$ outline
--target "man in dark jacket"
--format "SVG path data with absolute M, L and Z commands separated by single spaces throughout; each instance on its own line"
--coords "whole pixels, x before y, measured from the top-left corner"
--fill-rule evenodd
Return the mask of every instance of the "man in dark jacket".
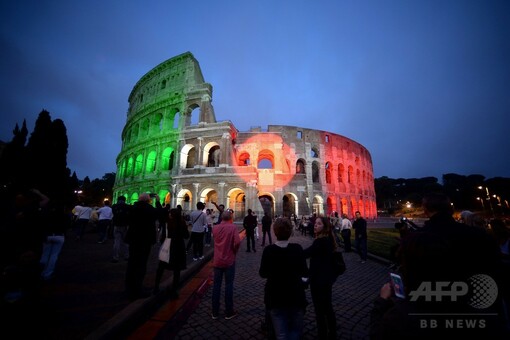
M 143 282 L 146 272 L 148 258 L 150 254 L 151 248 L 156 243 L 156 221 L 160 215 L 161 206 L 159 196 L 154 195 L 156 202 L 156 209 L 150 204 L 151 200 L 149 194 L 144 193 L 139 196 L 139 200 L 135 203 L 130 211 L 130 222 L 126 237 L 126 241 L 129 245 L 129 257 L 126 274 L 126 287 L 127 293 L 130 299 L 136 299 L 149 296 L 143 290 Z
M 355 245 L 360 258 L 361 263 L 365 263 L 367 259 L 367 224 L 366 220 L 362 218 L 360 212 L 356 210 L 355 214 L 356 218 L 352 225 L 352 226 L 355 231 Z
M 257 228 L 257 218 L 256 216 L 252 214 L 252 210 L 248 208 L 247 214 L 244 218 L 243 223 L 243 225 L 246 231 L 247 248 L 247 252 L 250 252 L 252 247 L 253 248 L 253 252 L 256 252 L 255 243 L 255 228 Z

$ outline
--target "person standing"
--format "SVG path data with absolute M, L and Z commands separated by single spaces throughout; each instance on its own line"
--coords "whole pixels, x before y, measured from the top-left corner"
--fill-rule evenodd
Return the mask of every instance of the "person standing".
M 212 228 L 214 222 L 213 221 L 214 218 L 212 214 L 212 209 L 206 209 L 207 229 L 205 233 L 205 245 L 206 247 L 210 247 L 211 244 Z
M 225 210 L 225 206 L 222 204 L 218 205 L 216 202 L 212 201 L 211 202 L 218 210 L 219 211 L 218 216 L 217 222 L 213 223 L 216 225 L 221 223 L 222 221 L 222 215 Z
M 62 202 L 57 202 L 50 200 L 47 209 L 47 214 L 44 225 L 46 239 L 44 240 L 42 254 L 40 261 L 42 268 L 41 276 L 43 280 L 50 280 L 53 276 L 57 261 L 65 241 L 65 233 L 72 225 L 72 215 Z
M 335 239 L 338 245 L 339 243 L 340 245 L 341 229 L 341 221 L 339 217 L 338 212 L 335 211 L 333 215 L 333 216 L 330 217 L 330 222 L 332 226 Z
M 240 245 L 240 239 L 237 227 L 233 222 L 233 214 L 227 210 L 222 213 L 222 223 L 213 227 L 214 249 L 213 264 L 214 278 L 212 298 L 212 319 L 217 319 L 219 315 L 221 288 L 223 277 L 225 277 L 225 319 L 229 320 L 235 317 L 237 313 L 234 309 L 233 296 L 234 288 L 235 266 L 235 261 Z
M 102 207 L 97 210 L 98 218 L 99 240 L 97 243 L 102 244 L 106 242 L 111 224 L 111 221 L 113 217 L 113 213 L 108 200 L 105 200 Z
M 344 244 L 345 252 L 351 252 L 352 248 L 351 241 L 351 234 L 352 224 L 345 213 L 342 216 L 340 231 Z
M 289 239 L 292 234 L 293 227 L 290 220 L 286 218 L 282 218 L 275 221 L 273 228 L 277 240 L 274 245 L 270 245 L 263 250 L 259 273 L 261 277 L 267 279 L 264 291 L 264 303 L 271 319 L 276 339 L 300 339 L 303 327 L 303 320 L 307 304 L 304 279 L 308 277 L 308 269 L 303 248 L 299 244 L 289 243 Z
M 113 250 L 112 263 L 117 263 L 121 258 L 128 259 L 129 255 L 129 247 L 125 240 L 129 224 L 129 217 L 130 205 L 126 204 L 126 200 L 125 196 L 119 196 L 116 204 L 112 205 L 112 210 L 113 216 L 112 220 L 114 228 L 114 241 Z
M 205 204 L 199 201 L 196 205 L 197 209 L 191 213 L 190 218 L 192 225 L 191 236 L 190 241 L 193 247 L 193 261 L 201 260 L 204 258 L 203 254 L 203 250 L 204 232 L 207 225 L 207 218 L 204 212 Z
M 315 219 L 314 232 L 315 238 L 311 246 L 304 250 L 306 258 L 310 258 L 310 286 L 312 299 L 316 316 L 316 320 L 318 332 L 318 339 L 336 339 L 337 334 L 336 329 L 336 318 L 332 303 L 332 287 L 337 277 L 333 271 L 333 253 L 337 248 L 329 218 L 320 216 Z
M 355 241 L 356 249 L 360 257 L 360 262 L 365 263 L 367 259 L 367 223 L 365 219 L 361 217 L 361 213 L 357 210 L 355 213 L 356 218 L 352 226 L 355 231 Z
M 257 221 L 256 216 L 253 215 L 251 209 L 248 209 L 247 214 L 244 218 L 243 223 L 246 232 L 247 250 L 245 251 L 250 252 L 252 247 L 253 248 L 253 252 L 256 252 L 255 243 L 255 229 L 257 226 Z
M 91 217 L 92 213 L 92 208 L 85 206 L 82 202 L 74 207 L 73 212 L 75 220 L 74 225 L 75 223 L 75 230 L 76 240 L 78 241 L 82 239 L 83 235 Z
M 264 215 L 262 219 L 262 232 L 263 236 L 262 237 L 262 242 L 261 247 L 265 246 L 265 244 L 266 234 L 268 237 L 268 241 L 271 246 L 272 242 L 271 231 L 272 220 L 268 213 L 264 211 Z
M 139 196 L 138 201 L 134 204 L 130 212 L 130 225 L 127 232 L 126 240 L 129 245 L 129 256 L 126 274 L 126 289 L 129 298 L 133 300 L 149 296 L 143 290 L 143 282 L 146 272 L 148 258 L 150 254 L 151 248 L 156 242 L 156 222 L 160 215 L 161 203 L 158 195 L 154 195 L 156 202 L 156 209 L 151 204 L 151 199 L 148 193 L 144 193 Z
M 180 282 L 180 272 L 186 268 L 186 260 L 185 239 L 189 239 L 190 235 L 186 223 L 178 209 L 170 209 L 166 224 L 166 228 L 162 227 L 160 239 L 160 243 L 162 244 L 167 236 L 168 231 L 168 237 L 171 238 L 170 249 L 170 253 L 169 263 L 159 260 L 155 281 L 154 293 L 158 293 L 161 280 L 165 270 L 173 270 L 172 286 L 170 290 L 170 298 L 174 299 L 178 297 L 178 290 Z

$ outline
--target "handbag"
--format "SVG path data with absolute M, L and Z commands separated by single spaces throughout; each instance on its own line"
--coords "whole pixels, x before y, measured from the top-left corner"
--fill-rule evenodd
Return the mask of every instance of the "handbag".
M 170 257 L 170 252 L 171 238 L 167 237 L 166 237 L 163 243 L 160 248 L 159 253 L 159 260 L 164 262 L 169 263 Z M 167 234 L 168 236 L 168 232 L 167 230 Z
M 346 269 L 346 266 L 344 261 L 342 252 L 339 250 L 335 250 L 332 255 L 333 263 L 333 271 L 336 277 L 344 273 Z

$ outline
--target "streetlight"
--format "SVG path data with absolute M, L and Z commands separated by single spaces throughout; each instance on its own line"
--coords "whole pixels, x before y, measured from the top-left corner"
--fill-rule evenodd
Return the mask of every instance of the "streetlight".
M 482 208 L 485 212 L 485 208 L 484 204 L 483 199 L 479 198 L 481 197 L 476 197 L 476 199 L 480 201 L 482 206 Z
M 495 219 L 495 217 L 494 210 L 492 204 L 489 191 L 488 188 L 488 187 L 479 186 L 478 189 L 483 190 L 483 188 L 485 188 L 487 196 L 487 200 L 489 200 L 489 202 L 492 214 Z

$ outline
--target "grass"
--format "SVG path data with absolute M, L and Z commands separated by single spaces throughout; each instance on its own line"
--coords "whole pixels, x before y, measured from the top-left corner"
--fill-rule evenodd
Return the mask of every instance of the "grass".
M 375 228 L 373 229 L 368 229 L 368 239 L 367 244 L 368 248 L 368 252 L 374 255 L 387 259 L 389 259 L 390 255 L 390 248 L 399 242 L 394 237 L 399 237 L 399 233 L 397 229 L 393 228 Z

